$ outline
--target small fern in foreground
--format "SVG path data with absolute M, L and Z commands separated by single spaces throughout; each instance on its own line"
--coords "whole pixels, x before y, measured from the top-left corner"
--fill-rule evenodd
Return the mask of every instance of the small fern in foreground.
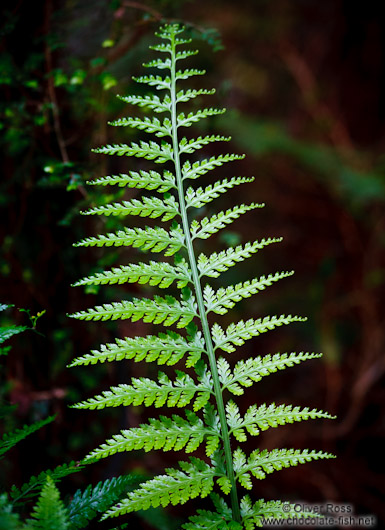
M 187 372 L 180 369 L 161 371 L 156 379 L 134 378 L 76 405 L 78 409 L 98 409 L 123 405 L 139 405 L 185 409 L 168 415 L 163 414 L 138 427 L 121 431 L 92 452 L 87 458 L 93 461 L 124 451 L 139 450 L 185 451 L 188 455 L 203 446 L 206 458 L 191 457 L 180 461 L 178 467 L 165 469 L 164 473 L 142 484 L 105 513 L 105 518 L 154 507 L 181 504 L 190 499 L 212 495 L 215 511 L 199 511 L 183 528 L 249 530 L 262 524 L 263 517 L 291 517 L 294 511 L 284 512 L 280 501 L 259 501 L 252 503 L 248 495 L 239 496 L 242 488 L 251 491 L 253 478 L 262 480 L 268 474 L 294 465 L 333 456 L 321 451 L 285 449 L 263 450 L 255 449 L 249 456 L 237 445 L 267 429 L 301 420 L 332 417 L 321 411 L 284 405 L 252 405 L 243 416 L 232 398 L 225 400 L 228 391 L 236 397 L 267 375 L 320 356 L 312 353 L 280 353 L 242 360 L 232 366 L 219 352 L 230 353 L 250 339 L 281 326 L 305 320 L 301 317 L 289 315 L 269 316 L 233 323 L 224 328 L 218 323 L 209 324 L 213 315 L 224 315 L 237 303 L 290 276 L 292 271 L 279 272 L 215 290 L 205 278 L 215 278 L 270 244 L 280 242 L 280 238 L 263 239 L 218 252 L 197 255 L 195 247 L 198 240 L 208 239 L 246 213 L 265 206 L 257 203 L 241 204 L 205 217 L 199 209 L 235 187 L 254 180 L 243 177 L 223 179 L 209 185 L 194 187 L 190 183 L 214 169 L 244 157 L 230 153 L 208 158 L 196 155 L 197 151 L 214 142 L 224 142 L 230 139 L 219 135 L 185 137 L 183 131 L 202 119 L 222 113 L 223 109 L 204 108 L 188 113 L 183 105 L 200 96 L 213 94 L 214 90 L 181 88 L 189 77 L 205 74 L 202 70 L 177 68 L 180 62 L 198 53 L 188 47 L 189 40 L 179 36 L 184 29 L 176 25 L 166 25 L 157 34 L 163 41 L 151 47 L 161 56 L 145 65 L 161 74 L 139 77 L 134 80 L 158 91 L 162 94 L 134 95 L 120 98 L 125 102 L 162 116 L 129 117 L 117 120 L 111 125 L 135 128 L 161 139 L 100 147 L 95 153 L 142 158 L 159 165 L 160 170 L 150 169 L 99 178 L 89 183 L 95 185 L 114 185 L 159 193 L 91 208 L 82 214 L 89 215 L 118 216 L 134 215 L 158 220 L 152 227 L 125 229 L 84 239 L 76 246 L 129 246 L 154 253 L 163 253 L 167 259 L 117 267 L 80 280 L 75 285 L 121 284 L 134 282 L 173 289 L 172 294 L 107 303 L 72 315 L 75 319 L 99 321 L 125 319 L 176 328 L 143 337 L 119 339 L 73 361 L 72 366 L 127 359 L 170 366 L 185 363 Z M 228 504 L 218 492 L 231 499 Z

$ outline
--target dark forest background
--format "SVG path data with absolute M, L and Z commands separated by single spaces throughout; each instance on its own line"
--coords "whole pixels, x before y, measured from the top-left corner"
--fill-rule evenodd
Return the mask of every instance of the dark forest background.
M 36 1 L 18 0 L 2 3 L 0 29 L 0 135 L 1 153 L 0 203 L 1 207 L 0 302 L 16 305 L 2 320 L 29 326 L 28 309 L 32 318 L 43 310 L 35 329 L 12 339 L 12 353 L 2 361 L 0 397 L 18 407 L 0 429 L 5 430 L 57 413 L 57 420 L 14 449 L 11 458 L 0 462 L 0 484 L 5 490 L 46 468 L 78 459 L 122 428 L 138 425 L 148 413 L 140 408 L 95 412 L 73 411 L 67 406 L 135 376 L 154 373 L 155 367 L 126 364 L 67 369 L 70 360 L 118 336 L 132 336 L 149 332 L 143 323 L 76 323 L 65 314 L 140 291 L 136 286 L 96 289 L 70 288 L 71 283 L 101 268 L 138 259 L 138 251 L 73 249 L 73 242 L 104 229 L 95 220 L 78 216 L 78 212 L 96 201 L 97 189 L 84 186 L 86 179 L 132 169 L 136 161 L 92 155 L 91 147 L 127 140 L 127 133 L 108 126 L 107 121 L 133 112 L 114 96 L 132 91 L 131 76 L 143 71 L 141 66 L 151 55 L 147 48 L 161 19 L 181 21 L 187 24 L 201 52 L 195 63 L 209 72 L 198 85 L 217 88 L 216 96 L 203 104 L 229 108 L 223 117 L 206 122 L 206 130 L 232 135 L 231 151 L 247 153 L 247 158 L 217 175 L 255 175 L 255 183 L 235 189 L 223 199 L 220 209 L 248 200 L 267 203 L 265 209 L 244 215 L 217 243 L 219 248 L 268 236 L 284 236 L 283 244 L 273 246 L 227 274 L 228 283 L 279 270 L 296 270 L 295 276 L 236 306 L 230 320 L 285 313 L 308 315 L 308 322 L 275 331 L 250 341 L 236 354 L 243 357 L 288 351 L 323 351 L 323 358 L 272 376 L 247 391 L 240 405 L 275 401 L 319 408 L 337 415 L 338 420 L 307 423 L 273 429 L 252 442 L 262 447 L 308 447 L 337 453 L 336 461 L 317 462 L 277 473 L 254 485 L 254 498 L 344 502 L 353 504 L 357 514 L 375 514 L 385 524 L 383 471 L 384 419 L 385 326 L 383 308 L 385 300 L 385 9 L 382 2 L 360 2 L 336 0 L 246 0 L 194 1 L 56 0 Z M 66 478 L 59 486 L 64 496 L 77 488 L 125 472 L 157 473 L 179 455 L 134 453 L 119 455 Z M 197 502 L 171 512 L 182 518 Z M 146 522 L 133 516 L 135 528 L 150 528 Z M 117 221 L 107 220 L 106 229 L 115 228 Z

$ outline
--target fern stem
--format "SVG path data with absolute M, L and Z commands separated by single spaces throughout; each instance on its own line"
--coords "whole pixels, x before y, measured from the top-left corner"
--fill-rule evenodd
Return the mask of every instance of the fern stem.
M 175 34 L 171 35 L 171 45 L 172 49 L 171 58 L 171 106 L 172 138 L 178 197 L 187 251 L 197 300 L 199 315 L 201 321 L 203 333 L 206 345 L 210 368 L 213 380 L 214 393 L 220 421 L 225 457 L 227 476 L 231 484 L 231 490 L 230 495 L 231 499 L 233 519 L 238 522 L 241 522 L 241 517 L 235 478 L 229 432 L 226 417 L 225 409 L 210 330 L 205 309 L 201 285 L 192 242 L 186 208 L 180 161 L 178 135 L 177 129 L 176 94 L 176 55 Z

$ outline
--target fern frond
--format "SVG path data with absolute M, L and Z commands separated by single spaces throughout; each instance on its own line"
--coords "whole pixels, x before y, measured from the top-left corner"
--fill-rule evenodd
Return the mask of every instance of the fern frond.
M 127 126 L 131 128 L 136 128 L 144 131 L 148 133 L 152 133 L 159 137 L 171 136 L 171 122 L 169 118 L 165 118 L 161 123 L 159 119 L 155 118 L 144 117 L 143 119 L 140 118 L 126 117 L 110 122 L 109 121 L 109 125 L 116 126 Z
M 177 328 L 182 328 L 187 326 L 197 314 L 196 305 L 191 298 L 189 301 L 178 301 L 170 295 L 167 295 L 163 298 L 159 296 L 154 296 L 154 299 L 138 299 L 134 298 L 132 302 L 129 301 L 115 302 L 75 313 L 69 316 L 76 319 L 83 320 L 103 320 L 131 319 L 134 322 L 140 319 L 147 323 L 161 324 L 162 323 L 167 326 L 177 323 Z
M 54 415 L 46 418 L 42 420 L 34 422 L 33 424 L 24 426 L 20 429 L 15 430 L 9 433 L 5 433 L 0 440 L 0 456 L 2 455 L 22 440 L 28 436 L 54 420 L 56 416 Z
M 142 66 L 145 67 L 149 68 L 166 69 L 170 70 L 171 68 L 171 61 L 170 57 L 165 59 L 156 59 L 146 63 L 142 63 Z
M 189 90 L 182 90 L 178 91 L 176 95 L 176 99 L 177 103 L 186 102 L 190 101 L 190 100 L 200 96 L 203 95 L 211 95 L 215 94 L 216 90 L 214 89 L 200 89 L 196 90 L 192 89 L 187 89 Z
M 246 441 L 245 429 L 250 434 L 255 436 L 271 427 L 276 427 L 291 423 L 311 419 L 334 419 L 333 415 L 314 409 L 310 410 L 308 407 L 302 408 L 283 404 L 278 406 L 273 403 L 268 406 L 264 404 L 258 407 L 255 405 L 250 406 L 242 419 L 239 409 L 233 401 L 229 401 L 227 405 L 228 424 L 232 433 L 238 441 Z
M 172 173 L 166 170 L 161 174 L 152 170 L 147 172 L 147 171 L 140 170 L 139 172 L 130 171 L 129 174 L 122 174 L 97 178 L 91 181 L 87 181 L 87 184 L 92 185 L 117 185 L 120 187 L 124 187 L 151 190 L 156 190 L 160 193 L 164 193 L 175 187 L 176 189 L 175 177 Z
M 185 246 L 185 240 L 183 232 L 178 225 L 176 228 L 172 228 L 168 231 L 159 227 L 146 227 L 145 229 L 139 228 L 126 228 L 115 233 L 108 233 L 104 235 L 100 235 L 83 239 L 79 242 L 74 244 L 75 247 L 104 246 L 132 246 L 135 248 L 140 248 L 144 251 L 149 250 L 156 253 L 165 250 L 165 256 L 170 256 L 178 252 L 181 248 Z
M 171 97 L 167 94 L 162 100 L 158 96 L 151 94 L 153 95 L 147 96 L 130 95 L 128 96 L 116 96 L 121 100 L 127 103 L 141 107 L 149 108 L 155 112 L 159 113 L 164 112 L 169 112 L 171 107 Z
M 171 80 L 169 76 L 165 76 L 167 77 L 163 78 L 160 76 L 149 75 L 147 76 L 132 77 L 132 79 L 138 83 L 142 84 L 146 84 L 154 87 L 158 90 L 166 89 L 170 89 Z
M 248 242 L 244 246 L 240 245 L 235 248 L 231 247 L 218 253 L 214 252 L 208 257 L 202 253 L 198 257 L 197 263 L 200 274 L 200 276 L 205 276 L 217 278 L 221 273 L 226 271 L 231 267 L 244 260 L 268 245 L 281 242 L 283 238 L 270 238 L 257 241 L 252 243 Z
M 94 488 L 90 485 L 83 491 L 77 489 L 67 508 L 71 529 L 80 529 L 88 526 L 89 521 L 95 517 L 98 513 L 103 513 L 124 494 L 133 489 L 133 487 L 138 485 L 138 477 L 134 475 L 124 475 L 112 478 L 98 483 Z
M 260 499 L 253 504 L 248 495 L 246 495 L 241 500 L 240 504 L 242 520 L 245 530 L 254 530 L 256 526 L 260 528 L 265 527 L 266 520 L 277 521 L 283 519 L 299 519 L 302 515 L 302 513 L 298 511 L 298 504 L 292 504 L 285 502 L 275 500 L 267 501 Z M 319 514 L 306 512 L 306 516 L 319 517 Z
M 142 424 L 138 427 L 124 430 L 117 435 L 115 435 L 89 454 L 87 458 L 93 459 L 105 458 L 114 454 L 121 452 L 144 449 L 144 451 L 158 450 L 169 451 L 171 450 L 178 451 L 184 448 L 185 452 L 188 453 L 195 451 L 204 441 L 208 436 L 216 438 L 216 445 L 219 444 L 220 433 L 219 432 L 205 426 L 202 420 L 193 412 L 186 410 L 186 419 L 174 414 L 172 418 L 160 415 L 159 419 L 150 418 L 148 424 Z
M 128 513 L 142 509 L 145 510 L 151 507 L 165 506 L 170 505 L 183 504 L 189 500 L 198 497 L 206 497 L 212 491 L 216 474 L 215 470 L 208 464 L 203 461 L 192 457 L 190 462 L 179 462 L 181 469 L 166 469 L 167 474 L 158 476 L 153 479 L 141 484 L 140 488 L 132 492 L 115 507 L 107 511 L 103 518 L 113 517 Z
M 115 203 L 89 209 L 80 213 L 83 215 L 103 215 L 107 216 L 112 215 L 117 216 L 136 215 L 142 217 L 156 218 L 161 217 L 161 221 L 167 221 L 173 219 L 176 215 L 180 215 L 179 210 L 179 206 L 174 197 L 171 196 L 165 199 L 161 199 L 156 197 L 143 197 L 142 200 L 134 199 L 120 203 Z
M 182 526 L 183 530 L 242 530 L 242 525 L 229 518 L 224 518 L 222 514 L 215 512 L 204 510 L 197 510 L 197 515 L 193 515 L 188 520 L 192 522 L 187 523 Z
M 200 69 L 187 69 L 183 70 L 177 70 L 175 74 L 176 81 L 177 80 L 185 80 L 191 77 L 196 76 L 204 75 L 206 72 L 206 70 Z
M 219 167 L 228 162 L 239 160 L 242 160 L 246 155 L 230 154 L 226 154 L 224 155 L 214 156 L 209 159 L 200 160 L 192 163 L 189 160 L 185 161 L 182 167 L 182 176 L 183 180 L 190 179 L 196 179 L 204 175 L 211 170 L 217 167 Z
M 28 329 L 26 326 L 19 326 L 12 325 L 0 328 L 0 344 L 1 344 L 12 337 L 13 336 L 23 332 Z
M 32 528 L 38 530 L 65 530 L 69 529 L 69 524 L 68 515 L 63 503 L 60 498 L 60 494 L 54 482 L 49 475 L 42 490 L 37 504 L 34 508 L 32 514 L 33 519 L 28 521 Z
M 245 392 L 242 387 L 250 387 L 254 383 L 259 381 L 264 377 L 283 369 L 291 367 L 304 361 L 313 359 L 320 358 L 323 354 L 307 353 L 302 352 L 298 353 L 292 352 L 291 354 L 283 353 L 285 354 L 266 355 L 262 357 L 250 358 L 246 360 L 240 360 L 235 365 L 232 372 L 229 364 L 224 358 L 219 358 L 217 362 L 219 377 L 223 387 L 228 389 L 232 393 L 236 395 L 241 395 Z
M 185 260 L 183 260 L 174 266 L 166 262 L 160 262 L 150 261 L 147 265 L 146 263 L 132 264 L 125 266 L 116 267 L 109 271 L 101 272 L 89 277 L 80 280 L 74 284 L 74 286 L 91 285 L 133 283 L 137 282 L 140 284 L 148 284 L 152 286 L 158 286 L 161 288 L 168 288 L 175 280 L 177 283 L 177 287 L 181 289 L 191 282 L 191 273 Z
M 247 459 L 242 450 L 238 448 L 234 452 L 234 469 L 237 479 L 244 488 L 251 489 L 250 472 L 256 479 L 264 479 L 266 475 L 279 470 L 314 460 L 335 458 L 335 455 L 325 452 L 312 450 L 278 449 L 273 449 L 272 451 L 264 450 L 260 451 L 259 449 L 254 450 Z
M 179 143 L 179 153 L 181 154 L 186 153 L 191 154 L 205 146 L 211 143 L 219 141 L 230 141 L 231 137 L 227 137 L 220 135 L 213 135 L 209 136 L 201 137 L 201 136 L 192 139 L 182 138 Z
M 161 145 L 154 141 L 146 142 L 142 141 L 138 144 L 133 142 L 129 145 L 126 144 L 102 146 L 91 151 L 98 154 L 102 154 L 143 158 L 148 160 L 152 160 L 156 163 L 163 163 L 173 160 L 173 150 L 169 143 L 163 142 Z
M 165 373 L 160 372 L 158 376 L 158 381 L 154 381 L 148 378 L 132 378 L 131 385 L 122 384 L 85 401 L 73 405 L 73 408 L 82 409 L 102 409 L 106 407 L 115 407 L 123 405 L 132 405 L 136 406 L 141 405 L 149 406 L 153 405 L 158 408 L 166 404 L 169 407 L 184 407 L 195 399 L 193 408 L 194 412 L 203 407 L 209 399 L 212 392 L 210 386 L 205 382 L 196 383 L 189 375 L 176 370 L 177 376 L 175 381 L 170 380 Z
M 251 296 L 271 285 L 275 282 L 293 275 L 294 271 L 283 272 L 272 274 L 266 277 L 265 276 L 224 288 L 220 288 L 215 292 L 213 288 L 209 285 L 206 285 L 203 292 L 204 296 L 205 305 L 207 313 L 212 312 L 223 315 L 239 301 L 243 299 Z
M 239 177 L 234 177 L 229 180 L 225 179 L 208 186 L 204 189 L 200 187 L 196 189 L 189 187 L 186 191 L 186 208 L 194 207 L 195 208 L 199 208 L 210 202 L 233 187 L 245 183 L 251 183 L 255 178 Z
M 287 315 L 279 315 L 281 316 L 266 317 L 258 319 L 250 319 L 246 321 L 242 320 L 235 324 L 233 323 L 229 325 L 225 332 L 216 322 L 212 327 L 212 334 L 216 348 L 219 348 L 229 353 L 235 351 L 234 346 L 238 346 L 243 345 L 245 341 L 260 334 L 276 328 L 283 325 L 287 325 L 294 322 L 303 322 L 307 320 L 306 318 L 297 316 Z
M 157 361 L 159 365 L 166 364 L 170 366 L 175 364 L 187 354 L 186 367 L 194 366 L 201 356 L 204 351 L 204 344 L 201 332 L 197 332 L 194 337 L 187 341 L 184 337 L 170 330 L 165 333 L 160 333 L 156 336 L 137 337 L 133 338 L 117 339 L 115 344 L 102 345 L 100 351 L 94 350 L 89 354 L 74 360 L 69 366 L 85 365 L 125 359 L 132 359 L 136 362 L 143 360 L 147 362 Z
M 14 485 L 11 487 L 10 496 L 14 504 L 18 503 L 22 498 L 27 499 L 36 496 L 41 488 L 45 483 L 49 475 L 56 484 L 61 479 L 69 475 L 80 471 L 85 465 L 81 462 L 76 462 L 72 461 L 71 463 L 58 466 L 52 470 L 48 470 L 42 471 L 39 475 L 31 477 L 28 482 L 25 483 L 19 488 Z
M 183 113 L 180 113 L 177 117 L 177 127 L 189 127 L 193 124 L 203 119 L 208 117 L 220 115 L 225 113 L 227 109 L 204 108 L 206 109 L 201 109 L 194 112 L 190 112 L 187 116 Z
M 205 217 L 199 222 L 195 220 L 192 221 L 190 227 L 192 239 L 200 238 L 201 239 L 206 239 L 235 220 L 243 214 L 254 209 L 264 207 L 264 204 L 251 203 L 250 205 L 243 204 L 218 213 L 209 218 Z

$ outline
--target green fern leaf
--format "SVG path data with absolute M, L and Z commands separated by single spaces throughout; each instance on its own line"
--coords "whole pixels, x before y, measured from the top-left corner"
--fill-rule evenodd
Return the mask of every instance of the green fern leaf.
M 328 419 L 335 419 L 335 417 L 325 412 L 314 409 L 295 407 L 291 405 L 276 405 L 273 403 L 268 406 L 264 404 L 258 407 L 255 405 L 250 406 L 241 420 L 239 424 L 239 428 L 244 428 L 252 435 L 258 435 L 262 431 L 266 430 L 270 427 L 276 427 L 290 423 L 311 419 L 317 419 L 321 418 Z
M 19 488 L 14 485 L 11 487 L 10 496 L 14 504 L 18 503 L 22 499 L 28 499 L 37 495 L 41 488 L 46 483 L 47 477 L 51 477 L 56 484 L 61 479 L 69 475 L 80 471 L 85 465 L 81 462 L 76 462 L 72 461 L 71 463 L 58 466 L 52 470 L 48 470 L 42 471 L 39 475 L 31 477 L 27 483 L 25 483 Z
M 155 295 L 153 300 L 149 299 L 138 299 L 134 298 L 132 302 L 127 301 L 117 302 L 96 307 L 85 311 L 81 311 L 69 316 L 76 319 L 83 320 L 103 320 L 131 319 L 134 322 L 140 319 L 147 323 L 161 324 L 162 323 L 167 326 L 177 323 L 177 328 L 182 328 L 187 326 L 197 314 L 196 311 L 196 305 L 192 299 L 180 302 L 170 295 L 166 295 L 165 298 Z
M 186 419 L 174 414 L 171 418 L 164 416 L 160 416 L 159 419 L 150 418 L 148 424 L 143 424 L 139 427 L 121 431 L 121 433 L 108 440 L 97 449 L 91 452 L 88 458 L 95 459 L 105 458 L 112 455 L 121 452 L 143 449 L 147 452 L 153 449 L 167 451 L 173 450 L 178 451 L 184 448 L 186 453 L 194 452 L 205 439 L 208 435 L 217 439 L 217 446 L 219 443 L 219 432 L 213 432 L 212 428 L 205 427 L 202 420 L 193 412 L 186 410 Z M 210 437 L 210 444 L 213 445 L 213 441 Z
M 195 399 L 192 410 L 196 411 L 203 407 L 208 401 L 212 393 L 210 385 L 204 382 L 197 383 L 187 374 L 177 371 L 177 376 L 175 381 L 171 381 L 166 374 L 159 372 L 158 381 L 154 381 L 148 378 L 132 378 L 131 385 L 123 384 L 116 387 L 112 387 L 109 391 L 104 391 L 102 395 L 99 395 L 74 405 L 73 408 L 82 409 L 102 409 L 106 407 L 116 407 L 122 405 L 132 405 L 137 406 L 142 404 L 148 407 L 153 405 L 158 408 L 167 404 L 168 407 L 184 407 Z
M 245 530 L 254 530 L 256 526 L 260 528 L 265 527 L 265 521 L 270 519 L 275 521 L 289 519 L 300 519 L 301 515 L 298 511 L 298 504 L 292 504 L 285 502 L 273 500 L 269 501 L 259 500 L 253 504 L 248 495 L 247 495 L 242 498 L 240 503 L 242 519 Z M 306 513 L 306 517 L 318 517 L 318 514 Z
M 77 529 L 85 528 L 88 524 L 96 515 L 105 511 L 123 495 L 132 490 L 134 486 L 137 486 L 139 481 L 138 477 L 133 475 L 124 475 L 100 482 L 94 487 L 90 485 L 83 491 L 77 489 L 67 508 L 71 529 Z
M 157 336 L 151 336 L 120 339 L 116 339 L 116 343 L 101 346 L 100 351 L 94 350 L 89 354 L 74 360 L 69 366 L 95 364 L 99 362 L 116 361 L 124 359 L 132 359 L 136 362 L 144 360 L 147 362 L 157 361 L 158 364 L 174 365 L 187 354 L 186 366 L 190 367 L 196 364 L 204 350 L 204 344 L 201 332 L 196 333 L 195 336 L 188 341 L 180 335 L 168 329 L 167 333 L 161 333 Z
M 38 530 L 65 530 L 69 529 L 68 515 L 63 503 L 60 499 L 60 494 L 51 477 L 48 476 L 45 484 L 42 490 L 37 504 L 34 508 L 32 514 L 33 519 L 28 521 L 32 528 Z
M 181 90 L 177 92 L 176 97 L 176 102 L 178 103 L 187 102 L 198 97 L 202 95 L 211 95 L 215 94 L 216 90 L 214 89 L 200 89 L 196 90 L 192 89 L 187 89 L 189 90 Z
M 87 181 L 87 184 L 92 185 L 117 185 L 120 187 L 136 188 L 150 190 L 156 190 L 161 193 L 166 192 L 173 188 L 176 188 L 175 178 L 173 174 L 168 171 L 164 171 L 162 175 L 155 171 L 144 171 L 142 170 L 138 172 L 130 171 L 129 174 L 122 174 L 98 178 L 91 181 Z
M 257 241 L 252 243 L 248 242 L 244 246 L 240 245 L 235 248 L 231 247 L 218 253 L 214 252 L 208 257 L 201 253 L 198 257 L 197 265 L 200 272 L 200 276 L 216 277 L 220 276 L 221 273 L 226 271 L 237 263 L 242 261 L 266 246 L 273 243 L 281 242 L 283 238 L 270 238 Z
M 122 118 L 108 123 L 113 126 L 127 126 L 132 128 L 136 128 L 144 131 L 148 133 L 154 133 L 158 137 L 171 136 L 171 121 L 167 118 L 160 122 L 160 120 L 156 118 L 152 118 L 144 117 L 143 119 L 137 118 L 133 118 L 130 117 L 126 118 Z
M 157 218 L 162 216 L 161 221 L 167 221 L 173 219 L 176 215 L 180 215 L 178 203 L 176 202 L 173 196 L 163 200 L 156 197 L 143 197 L 142 201 L 137 199 L 133 199 L 130 201 L 124 201 L 121 203 L 115 203 L 89 209 L 80 213 L 84 215 L 95 215 L 95 214 L 108 216 L 112 215 L 116 216 L 121 215 L 137 215 L 143 217 Z
M 20 326 L 10 325 L 12 326 L 8 326 L 0 328 L 0 344 L 1 344 L 12 337 L 13 336 L 23 332 L 27 329 L 29 329 L 25 326 Z
M 138 83 L 145 84 L 155 87 L 157 90 L 166 89 L 170 89 L 171 80 L 169 76 L 162 78 L 161 76 L 157 76 L 149 75 L 150 76 L 146 76 L 132 77 L 132 79 Z
M 140 488 L 132 492 L 115 507 L 107 511 L 103 518 L 110 517 L 114 517 L 142 509 L 147 509 L 151 507 L 166 506 L 170 504 L 183 504 L 190 499 L 198 497 L 206 497 L 212 490 L 214 484 L 215 470 L 205 462 L 196 458 L 191 458 L 191 462 L 179 462 L 181 469 L 167 469 L 165 475 L 160 475 L 149 481 L 142 484 Z
M 260 334 L 276 328 L 283 325 L 287 325 L 294 322 L 302 322 L 306 321 L 306 318 L 288 315 L 280 315 L 282 316 L 265 317 L 262 319 L 250 319 L 246 321 L 241 320 L 236 324 L 230 324 L 225 332 L 216 322 L 212 328 L 212 334 L 216 347 L 230 353 L 235 351 L 234 345 L 239 346 L 243 344 L 247 340 Z
M 121 100 L 127 103 L 141 107 L 149 108 L 150 109 L 157 113 L 168 112 L 170 111 L 171 103 L 171 99 L 169 95 L 167 95 L 161 100 L 157 95 L 145 96 L 130 95 L 128 96 L 116 96 Z
M 184 113 L 180 113 L 177 117 L 177 127 L 190 127 L 194 123 L 199 122 L 201 119 L 213 116 L 224 114 L 227 111 L 224 109 L 204 108 L 206 109 L 202 109 L 189 113 L 186 117 Z
M 186 137 L 182 138 L 179 143 L 179 153 L 182 154 L 186 153 L 191 154 L 205 146 L 211 143 L 219 141 L 230 141 L 231 137 L 227 137 L 220 135 L 212 135 L 203 137 L 199 136 L 198 138 L 188 140 Z
M 247 461 L 243 452 L 239 448 L 234 451 L 234 469 L 236 474 L 236 478 L 241 482 L 243 480 L 241 477 L 250 473 L 257 479 L 264 479 L 266 475 L 278 470 L 305 463 L 313 460 L 335 458 L 335 456 L 329 453 L 313 450 L 275 449 L 271 451 L 257 449 L 251 453 Z
M 115 268 L 110 271 L 105 271 L 83 279 L 75 283 L 74 286 L 90 285 L 134 283 L 144 284 L 148 283 L 153 286 L 158 286 L 161 288 L 168 288 L 175 280 L 177 283 L 177 287 L 181 289 L 192 281 L 191 274 L 186 261 L 182 260 L 181 262 L 173 266 L 165 262 L 158 262 L 150 261 L 149 264 L 143 263 L 129 265 Z
M 21 428 L 9 433 L 5 433 L 0 440 L 0 456 L 9 450 L 19 442 L 28 436 L 54 420 L 56 416 L 54 415 L 46 418 L 42 420 L 35 422 L 31 425 L 26 425 Z
M 239 160 L 242 160 L 246 155 L 230 154 L 226 154 L 224 155 L 220 155 L 217 157 L 214 156 L 209 159 L 206 159 L 192 163 L 189 161 L 185 161 L 182 167 L 182 179 L 184 180 L 188 179 L 192 180 L 204 175 L 211 170 L 217 167 L 219 167 L 228 162 Z
M 264 377 L 276 372 L 278 370 L 282 370 L 288 367 L 291 367 L 304 361 L 322 357 L 322 354 L 306 353 L 293 353 L 289 355 L 285 353 L 253 358 L 238 361 L 231 372 L 229 363 L 223 358 L 219 358 L 217 362 L 219 377 L 224 389 L 226 388 L 232 393 L 236 395 L 241 395 L 245 392 L 242 387 L 250 387 L 254 383 L 259 381 Z
M 195 208 L 200 208 L 235 186 L 245 183 L 251 183 L 255 178 L 238 177 L 234 177 L 229 180 L 225 179 L 208 186 L 204 189 L 200 187 L 196 189 L 189 187 L 186 191 L 186 208 L 194 207 Z
M 189 519 L 191 522 L 185 524 L 181 527 L 185 530 L 242 530 L 242 526 L 234 521 L 224 518 L 222 514 L 205 510 L 197 510 L 197 515 L 191 516 Z
M 207 313 L 212 312 L 223 315 L 239 301 L 245 298 L 247 298 L 271 285 L 278 280 L 294 275 L 294 271 L 289 272 L 283 272 L 272 274 L 267 277 L 263 276 L 249 281 L 225 288 L 220 288 L 215 292 L 210 285 L 206 285 L 203 292 L 204 295 L 205 305 Z
M 86 238 L 75 244 L 76 247 L 83 246 L 83 247 L 96 246 L 132 246 L 135 248 L 140 248 L 144 251 L 149 250 L 156 253 L 165 250 L 165 256 L 173 255 L 185 246 L 183 233 L 179 226 L 168 231 L 162 228 L 156 227 L 152 228 L 148 227 L 144 229 L 138 228 L 126 228 L 115 233 L 110 233 L 93 237 Z
M 264 204 L 251 203 L 250 205 L 244 205 L 236 206 L 230 209 L 214 214 L 211 218 L 205 217 L 200 222 L 193 220 L 191 224 L 191 233 L 192 239 L 200 238 L 201 239 L 206 239 L 235 220 L 241 215 L 254 209 L 264 207 Z
M 144 158 L 148 160 L 152 160 L 156 163 L 162 163 L 173 160 L 173 152 L 172 148 L 168 143 L 164 142 L 160 145 L 156 142 L 152 141 L 148 142 L 141 141 L 140 144 L 134 143 L 128 145 L 124 144 L 116 145 L 109 145 L 98 148 L 92 150 L 92 152 L 99 154 L 104 154 L 122 156 L 132 156 L 140 158 Z

